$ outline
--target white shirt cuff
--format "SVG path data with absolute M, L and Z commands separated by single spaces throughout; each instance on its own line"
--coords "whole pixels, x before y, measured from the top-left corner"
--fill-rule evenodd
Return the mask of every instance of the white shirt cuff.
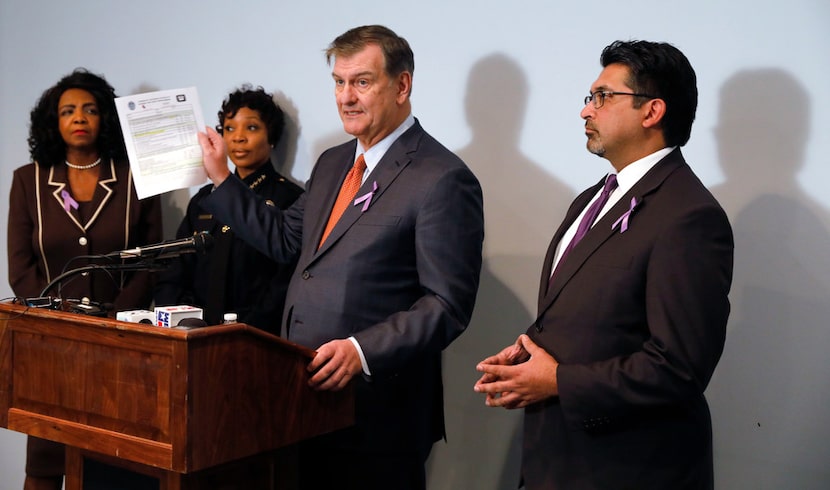
M 359 355 L 363 371 L 367 376 L 371 376 L 371 373 L 368 367 L 368 365 L 361 347 L 356 338 L 352 336 L 347 338 L 352 342 L 356 349 Z

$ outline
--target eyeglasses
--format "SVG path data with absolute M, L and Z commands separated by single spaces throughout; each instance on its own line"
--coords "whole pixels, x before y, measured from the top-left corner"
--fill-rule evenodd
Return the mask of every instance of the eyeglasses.
M 593 102 L 594 108 L 598 109 L 602 107 L 606 98 L 609 98 L 615 95 L 624 95 L 649 98 L 653 99 L 657 97 L 651 95 L 638 93 L 630 93 L 611 91 L 597 91 L 592 93 L 584 98 L 584 103 L 586 106 L 589 102 Z

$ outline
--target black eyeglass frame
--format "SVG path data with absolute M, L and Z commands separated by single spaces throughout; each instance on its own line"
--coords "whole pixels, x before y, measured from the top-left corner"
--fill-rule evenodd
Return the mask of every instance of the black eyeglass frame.
M 584 98 L 584 105 L 587 105 L 592 102 L 595 109 L 600 109 L 604 104 L 606 98 L 616 95 L 624 95 L 654 99 L 659 98 L 653 95 L 638 93 L 631 93 L 612 91 L 597 91 L 590 94 Z

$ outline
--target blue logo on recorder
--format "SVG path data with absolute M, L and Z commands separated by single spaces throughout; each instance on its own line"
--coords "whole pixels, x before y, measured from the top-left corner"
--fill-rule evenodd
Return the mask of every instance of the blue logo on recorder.
M 157 326 L 166 327 L 170 328 L 170 312 L 161 310 L 156 312 L 156 322 Z

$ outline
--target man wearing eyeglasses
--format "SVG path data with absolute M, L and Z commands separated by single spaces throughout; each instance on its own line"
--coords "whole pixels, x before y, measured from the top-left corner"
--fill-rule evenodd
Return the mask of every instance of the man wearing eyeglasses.
M 611 162 L 612 171 L 574 200 L 551 243 L 543 265 L 536 322 L 515 343 L 476 366 L 483 373 L 474 390 L 486 394 L 487 406 L 525 409 L 522 473 L 527 490 L 558 488 L 709 489 L 713 487 L 712 432 L 709 410 L 703 394 L 723 350 L 729 308 L 728 295 L 732 277 L 733 237 L 725 212 L 686 163 L 680 149 L 688 140 L 697 104 L 696 76 L 686 57 L 670 44 L 639 41 L 615 42 L 604 49 L 600 59 L 603 69 L 593 85 L 582 112 L 589 151 Z

